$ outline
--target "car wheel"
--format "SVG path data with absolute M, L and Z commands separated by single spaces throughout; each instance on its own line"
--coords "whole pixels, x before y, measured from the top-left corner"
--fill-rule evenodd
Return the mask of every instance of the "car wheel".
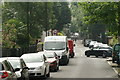
M 112 56 L 112 63 L 115 63 L 115 60 Z
M 90 55 L 87 55 L 87 57 L 90 57 Z
M 50 77 L 50 72 L 45 76 Z
M 71 57 L 72 58 L 74 58 L 74 51 Z
M 46 69 L 45 69 L 43 77 L 45 80 L 47 78 L 46 71 Z
M 57 70 L 59 70 L 59 64 L 57 67 Z
M 98 58 L 97 54 L 96 57 Z
M 117 63 L 119 66 L 120 64 L 120 60 L 118 58 Z
M 106 56 L 103 52 L 102 57 L 105 58 L 106 58 Z

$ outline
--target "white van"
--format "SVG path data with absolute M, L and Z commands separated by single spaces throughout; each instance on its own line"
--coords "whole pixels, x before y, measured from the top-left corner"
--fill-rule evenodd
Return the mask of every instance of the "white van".
M 67 36 L 47 36 L 46 38 L 45 36 L 44 45 L 44 52 L 55 52 L 59 57 L 60 62 L 59 60 L 60 64 L 64 64 L 67 65 L 69 61 L 69 54 L 68 47 Z

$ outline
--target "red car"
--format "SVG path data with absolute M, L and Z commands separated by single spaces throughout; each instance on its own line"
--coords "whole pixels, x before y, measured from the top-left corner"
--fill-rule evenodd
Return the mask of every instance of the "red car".
M 72 59 L 75 55 L 74 50 L 74 47 L 75 45 L 73 40 L 68 40 L 69 53 L 69 55 Z
M 47 60 L 50 64 L 50 70 L 53 71 L 57 72 L 59 69 L 59 58 L 55 52 L 45 52 L 44 54 L 47 58 Z

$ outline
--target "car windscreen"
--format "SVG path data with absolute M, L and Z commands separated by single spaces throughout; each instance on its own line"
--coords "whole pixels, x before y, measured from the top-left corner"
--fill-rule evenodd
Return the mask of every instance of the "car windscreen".
M 66 46 L 66 43 L 64 42 L 45 42 L 45 47 L 44 45 L 45 50 L 64 50 Z
M 120 45 L 115 45 L 114 50 L 116 51 L 120 51 Z
M 13 60 L 15 59 L 10 59 L 12 60 L 8 60 L 14 69 L 17 68 L 21 68 L 20 61 L 19 59 Z
M 22 56 L 22 57 L 25 62 L 26 63 L 30 63 L 39 62 L 43 62 L 44 60 L 42 56 L 43 55 L 26 55 Z
M 45 53 L 44 55 L 48 58 L 53 58 L 54 57 L 54 53 Z

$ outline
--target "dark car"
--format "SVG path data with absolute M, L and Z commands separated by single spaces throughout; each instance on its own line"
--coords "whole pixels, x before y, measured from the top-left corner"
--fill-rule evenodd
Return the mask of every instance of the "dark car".
M 112 60 L 113 64 L 115 62 L 117 62 L 117 64 L 120 64 L 120 60 L 119 57 L 120 59 L 119 53 L 120 55 L 120 44 L 115 44 L 113 47 L 112 56 Z
M 100 46 L 86 51 L 85 50 L 85 54 L 88 58 L 89 57 L 92 55 L 97 56 L 95 57 L 102 56 L 103 58 L 110 57 L 112 56 L 112 48 L 108 46 Z
M 59 69 L 59 58 L 55 52 L 45 52 L 44 54 L 47 58 L 47 60 L 50 64 L 50 70 L 53 71 L 58 71 Z
M 20 70 L 15 72 L 17 76 L 18 80 L 29 80 L 29 73 L 28 69 L 29 69 L 26 65 L 23 59 L 19 57 L 7 57 L 7 61 L 9 61 L 12 66 L 14 69 L 15 70 L 16 69 Z

